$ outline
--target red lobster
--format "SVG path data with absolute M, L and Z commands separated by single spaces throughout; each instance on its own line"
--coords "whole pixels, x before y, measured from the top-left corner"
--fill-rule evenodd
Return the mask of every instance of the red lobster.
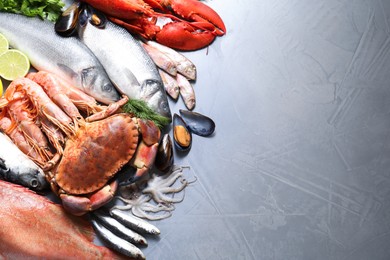
M 144 0 L 115 0 L 81 0 L 106 14 L 112 22 L 116 23 L 131 32 L 139 35 L 148 40 L 155 40 L 160 43 L 169 47 L 179 50 L 189 51 L 203 48 L 212 43 L 216 36 L 221 36 L 225 34 L 226 30 L 224 23 L 218 14 L 212 9 L 198 0 Z M 173 21 L 166 24 L 161 28 L 156 23 L 158 17 L 165 17 L 169 18 Z

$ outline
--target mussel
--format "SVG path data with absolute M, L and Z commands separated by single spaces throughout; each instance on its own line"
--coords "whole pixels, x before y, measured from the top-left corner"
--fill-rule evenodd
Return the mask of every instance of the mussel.
M 155 165 L 157 169 L 164 173 L 168 173 L 171 169 L 173 165 L 174 161 L 174 157 L 173 150 L 172 142 L 170 137 L 169 134 L 165 134 L 163 138 L 161 140 L 158 149 L 155 161 Z
M 69 8 L 64 11 L 58 19 L 56 23 L 55 24 L 55 30 L 59 35 L 67 37 L 73 35 L 77 27 L 79 15 L 81 10 L 82 10 L 82 4 L 79 2 L 74 2 L 73 4 L 69 6 Z
M 74 2 L 69 8 L 64 11 L 59 18 L 55 24 L 55 31 L 60 35 L 66 37 L 72 36 L 75 32 L 77 28 L 78 24 L 89 22 L 95 26 L 99 28 L 104 28 L 107 22 L 106 16 L 101 12 L 85 4 L 78 2 Z
M 173 130 L 175 147 L 180 151 L 184 151 L 183 152 L 187 151 L 191 148 L 192 142 L 192 135 L 187 126 L 184 120 L 179 115 L 175 113 L 173 117 Z
M 200 136 L 209 136 L 214 133 L 215 129 L 215 125 L 214 121 L 210 118 L 206 116 L 199 113 L 180 109 L 180 113 L 182 118 L 185 122 L 188 128 L 193 133 Z
M 90 6 L 89 6 L 83 10 L 85 10 L 84 14 L 86 12 L 89 19 L 89 22 L 96 27 L 101 28 L 99 29 L 104 29 L 107 23 L 108 19 L 105 14 L 98 10 Z

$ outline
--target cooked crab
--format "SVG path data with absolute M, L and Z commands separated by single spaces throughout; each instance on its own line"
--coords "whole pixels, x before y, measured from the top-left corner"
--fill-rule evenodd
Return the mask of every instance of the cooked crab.
M 51 178 L 52 189 L 57 192 L 62 200 L 64 208 L 76 215 L 82 215 L 88 211 L 96 209 L 105 204 L 112 199 L 117 187 L 117 181 L 111 181 L 113 176 L 126 164 L 134 157 L 132 162 L 137 168 L 136 176 L 140 176 L 153 164 L 158 145 L 159 137 L 158 129 L 151 123 L 147 124 L 142 120 L 134 118 L 127 114 L 116 114 L 106 118 L 95 122 L 87 123 L 80 128 L 76 136 L 67 140 L 61 160 L 52 170 L 48 172 Z M 155 128 L 152 135 L 146 131 L 140 136 L 139 131 L 146 125 L 147 128 Z

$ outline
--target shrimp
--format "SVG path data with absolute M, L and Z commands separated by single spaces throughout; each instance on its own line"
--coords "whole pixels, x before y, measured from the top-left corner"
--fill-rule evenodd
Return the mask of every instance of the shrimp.
M 33 81 L 27 78 L 19 78 L 11 82 L 5 93 L 5 98 L 11 103 L 15 103 L 20 96 L 21 95 L 29 98 L 33 105 L 37 110 L 39 114 L 45 117 L 57 126 L 68 136 L 75 135 L 77 127 L 74 125 L 73 120 L 54 103 L 48 96 L 44 91 L 40 85 Z M 11 112 L 14 109 L 10 109 Z

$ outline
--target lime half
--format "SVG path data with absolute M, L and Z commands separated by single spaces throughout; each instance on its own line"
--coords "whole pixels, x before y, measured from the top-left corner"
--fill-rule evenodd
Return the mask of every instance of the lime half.
M 0 55 L 0 76 L 5 79 L 11 81 L 19 77 L 24 77 L 28 72 L 30 68 L 30 63 L 28 58 L 25 54 L 18 50 L 12 49 L 7 51 Z
M 8 41 L 5 37 L 4 35 L 0 34 L 0 55 L 5 52 L 8 51 L 9 47 L 9 45 Z

